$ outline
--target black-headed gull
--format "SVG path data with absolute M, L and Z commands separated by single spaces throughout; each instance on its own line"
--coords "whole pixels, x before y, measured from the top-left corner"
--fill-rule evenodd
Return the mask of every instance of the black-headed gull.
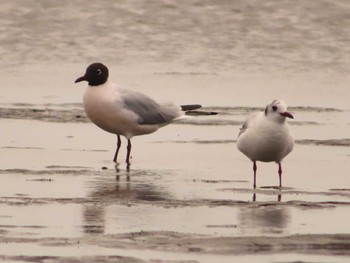
M 282 167 L 281 163 L 284 157 L 286 157 L 292 150 L 294 146 L 294 140 L 292 135 L 289 130 L 286 118 L 294 118 L 292 114 L 287 111 L 287 106 L 283 100 L 274 100 L 269 104 L 267 105 L 264 112 L 255 113 L 249 116 L 243 125 L 238 136 L 237 142 L 237 146 L 240 151 L 253 161 L 254 179 L 254 190 L 256 187 L 256 172 L 257 168 L 256 163 L 257 161 L 268 162 L 274 162 L 278 163 L 279 185 L 280 189 L 282 186 Z
M 178 106 L 173 104 L 160 104 L 144 94 L 134 91 L 120 88 L 112 82 L 109 77 L 109 71 L 107 67 L 101 63 L 93 63 L 87 67 L 84 76 L 78 78 L 75 82 L 87 81 L 88 85 L 83 98 L 83 105 L 88 118 L 99 127 L 106 131 L 117 135 L 117 146 L 113 161 L 117 163 L 117 158 L 121 143 L 120 135 L 125 136 L 128 142 L 127 149 L 126 163 L 130 165 L 131 139 L 134 136 L 152 133 L 159 129 L 159 128 L 184 117 L 187 112 L 200 108 L 199 104 Z M 208 115 L 217 114 L 208 111 Z

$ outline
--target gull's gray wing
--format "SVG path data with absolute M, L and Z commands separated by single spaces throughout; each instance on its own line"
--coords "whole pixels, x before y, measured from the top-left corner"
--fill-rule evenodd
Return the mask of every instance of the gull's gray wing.
M 161 124 L 166 123 L 171 121 L 178 116 L 177 111 L 170 109 L 166 109 L 155 101 L 149 97 L 141 93 L 134 91 L 129 90 L 125 90 L 121 94 L 122 100 L 126 108 L 131 111 L 138 115 L 139 119 L 139 124 Z
M 256 120 L 258 116 L 262 114 L 261 112 L 256 112 L 258 113 L 254 113 L 249 116 L 244 123 L 240 129 L 240 131 L 238 137 L 242 135 L 245 131 L 253 125 L 254 125 L 255 121 L 255 118 Z
M 246 120 L 245 122 L 240 129 L 238 136 L 238 137 L 242 135 L 246 130 L 248 126 L 248 122 Z

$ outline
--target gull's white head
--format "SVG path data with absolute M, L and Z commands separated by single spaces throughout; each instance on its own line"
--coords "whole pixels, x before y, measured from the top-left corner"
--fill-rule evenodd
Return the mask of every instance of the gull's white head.
M 287 107 L 286 103 L 282 100 L 273 100 L 271 103 L 266 106 L 265 111 L 265 116 L 270 119 L 274 120 L 278 122 L 284 122 L 286 118 L 290 118 L 294 119 L 293 115 L 287 111 Z

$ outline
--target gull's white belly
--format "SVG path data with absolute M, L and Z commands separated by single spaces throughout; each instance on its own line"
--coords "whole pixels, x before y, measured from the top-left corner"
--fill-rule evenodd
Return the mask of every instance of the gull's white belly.
M 288 131 L 287 127 L 284 126 L 279 129 L 271 129 L 265 128 L 260 130 L 256 127 L 247 130 L 239 137 L 237 141 L 237 145 L 238 149 L 242 152 L 249 158 L 254 161 L 272 162 L 271 161 L 279 162 L 287 155 L 291 152 L 293 148 L 294 142 L 292 135 Z

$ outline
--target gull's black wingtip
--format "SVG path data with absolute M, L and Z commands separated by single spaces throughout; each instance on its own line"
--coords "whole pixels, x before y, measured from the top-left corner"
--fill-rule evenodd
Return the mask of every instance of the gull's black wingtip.
M 202 105 L 198 104 L 191 104 L 189 105 L 182 105 L 180 106 L 182 111 L 189 111 L 198 109 L 202 107 Z
M 207 116 L 208 115 L 216 115 L 219 113 L 217 112 L 211 112 L 203 111 L 189 110 L 191 111 L 186 111 L 186 115 L 200 116 L 203 115 Z
M 184 110 L 187 116 L 188 115 L 194 115 L 198 116 L 199 115 L 216 115 L 219 113 L 217 112 L 199 111 L 196 110 L 202 107 L 202 105 L 198 104 L 192 104 L 190 105 L 182 105 L 180 106 L 183 112 Z

